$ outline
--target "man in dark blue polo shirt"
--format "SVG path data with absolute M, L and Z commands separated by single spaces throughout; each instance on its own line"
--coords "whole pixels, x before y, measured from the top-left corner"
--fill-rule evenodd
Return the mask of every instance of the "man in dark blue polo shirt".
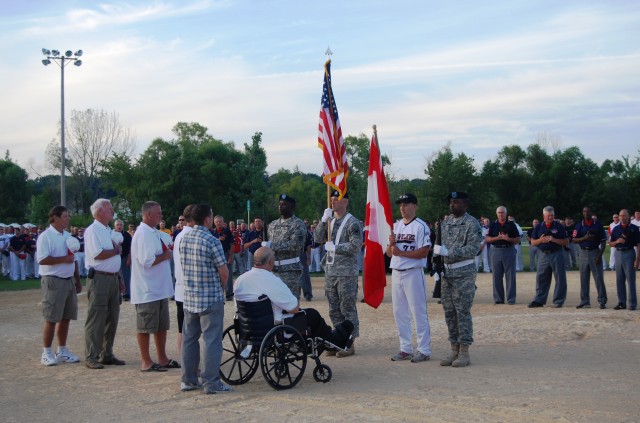
M 591 308 L 589 291 L 590 287 L 590 272 L 593 276 L 598 296 L 598 302 L 602 310 L 606 308 L 607 297 L 603 274 L 602 257 L 605 249 L 607 236 L 602 225 L 599 221 L 592 219 L 592 212 L 589 206 L 585 206 L 582 211 L 584 219 L 576 225 L 572 235 L 572 243 L 579 245 L 579 264 L 581 291 L 580 296 L 580 303 L 576 308 Z
M 490 225 L 485 239 L 487 244 L 491 244 L 490 255 L 490 263 L 493 274 L 493 295 L 495 304 L 504 304 L 505 300 L 505 292 L 502 280 L 505 277 L 508 304 L 515 304 L 516 298 L 516 252 L 515 245 L 520 242 L 520 237 L 519 232 L 514 222 L 507 220 L 507 210 L 505 206 L 501 206 L 496 209 L 497 219 Z
M 553 207 L 548 206 L 543 209 L 543 222 L 538 225 L 534 230 L 532 236 L 532 245 L 539 247 L 536 280 L 536 294 L 533 300 L 527 307 L 532 308 L 543 307 L 546 303 L 551 283 L 552 272 L 556 283 L 554 291 L 553 302 L 556 308 L 561 308 L 566 298 L 567 289 L 566 272 L 562 248 L 568 244 L 568 237 L 563 225 L 555 221 L 555 211 Z
M 625 281 L 628 281 L 629 291 L 629 310 L 636 310 L 637 306 L 636 277 L 635 269 L 637 268 L 640 261 L 640 231 L 638 226 L 630 223 L 630 216 L 628 210 L 624 209 L 619 212 L 620 224 L 613 228 L 609 244 L 611 248 L 615 248 L 616 262 L 616 284 L 619 303 L 614 309 L 617 310 L 626 309 L 627 305 L 627 294 Z M 637 250 L 637 254 L 634 250 L 635 246 Z

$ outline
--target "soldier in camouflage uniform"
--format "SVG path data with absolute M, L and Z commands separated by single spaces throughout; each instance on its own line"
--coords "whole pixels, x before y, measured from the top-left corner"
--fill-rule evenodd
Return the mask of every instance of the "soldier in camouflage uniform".
M 475 283 L 477 272 L 474 261 L 482 242 L 481 228 L 477 220 L 466 213 L 469 203 L 469 198 L 467 194 L 462 192 L 453 192 L 448 195 L 451 214 L 442 221 L 441 244 L 434 246 L 434 253 L 442 256 L 444 260 L 444 275 L 442 281 L 442 302 L 452 350 L 450 354 L 439 363 L 443 366 L 464 367 L 471 363 L 468 350 L 473 341 L 473 334 L 472 317 L 470 311 L 472 306 L 476 288 Z
M 356 305 L 358 286 L 358 256 L 363 240 L 363 233 L 359 220 L 347 212 L 349 201 L 347 193 L 339 200 L 339 191 L 333 191 L 331 198 L 332 208 L 326 209 L 314 233 L 315 242 L 320 243 L 327 241 L 327 232 L 330 224 L 331 241 L 325 243 L 326 254 L 322 261 L 322 265 L 325 271 L 325 292 L 329 305 L 329 314 L 334 327 L 347 320 L 354 324 L 353 337 L 359 336 L 359 323 Z M 338 352 L 335 356 L 340 357 L 350 356 L 356 352 L 353 344 L 347 352 Z
M 305 247 L 307 232 L 304 222 L 293 214 L 296 204 L 295 199 L 283 193 L 279 199 L 279 210 L 281 217 L 275 221 L 271 222 L 268 228 L 268 239 L 267 246 L 271 247 L 275 254 L 275 266 L 273 271 L 289 288 L 295 297 L 299 300 L 301 287 L 300 282 L 303 270 L 300 260 L 301 254 Z

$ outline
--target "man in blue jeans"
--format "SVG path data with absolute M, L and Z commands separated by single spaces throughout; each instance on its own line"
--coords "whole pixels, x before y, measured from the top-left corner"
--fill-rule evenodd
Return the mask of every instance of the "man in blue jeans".
M 225 290 L 229 274 L 226 257 L 221 244 L 210 232 L 214 219 L 211 207 L 206 204 L 196 204 L 191 211 L 195 224 L 190 232 L 184 235 L 178 247 L 183 272 L 184 290 L 184 315 L 182 353 L 182 372 L 181 391 L 190 391 L 203 387 L 205 395 L 231 391 L 230 387 L 221 382 L 219 370 L 222 356 L 222 343 Z M 204 342 L 202 371 L 200 377 L 203 383 L 199 382 L 197 373 L 200 363 L 200 345 L 199 341 L 201 334 Z

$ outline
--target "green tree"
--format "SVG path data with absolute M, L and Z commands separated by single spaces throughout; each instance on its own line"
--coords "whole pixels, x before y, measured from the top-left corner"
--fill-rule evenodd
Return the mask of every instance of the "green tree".
M 24 223 L 25 216 L 27 215 L 27 208 L 29 204 L 31 195 L 31 191 L 28 179 L 28 175 L 26 171 L 18 165 L 12 162 L 7 151 L 6 160 L 0 160 L 0 186 L 2 186 L 2 201 L 0 201 L 0 218 L 13 222 Z
M 480 185 L 480 179 L 475 168 L 473 158 L 461 153 L 454 155 L 451 149 L 451 143 L 447 143 L 442 149 L 432 155 L 427 161 L 427 167 L 424 172 L 427 176 L 425 207 L 421 211 L 432 218 L 441 218 L 444 213 L 448 212 L 448 206 L 446 200 L 449 193 L 453 191 L 463 191 L 468 193 L 472 199 L 472 204 L 469 210 L 469 214 L 476 215 L 482 208 L 484 189 Z

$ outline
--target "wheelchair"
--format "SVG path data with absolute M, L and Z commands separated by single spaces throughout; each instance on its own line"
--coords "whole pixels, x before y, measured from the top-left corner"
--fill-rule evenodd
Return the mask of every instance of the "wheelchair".
M 274 325 L 271 301 L 266 297 L 256 302 L 247 302 L 237 301 L 237 309 L 233 325 L 227 327 L 223 333 L 223 352 L 220 369 L 221 379 L 231 385 L 240 385 L 249 381 L 256 374 L 259 365 L 264 378 L 271 387 L 277 390 L 291 389 L 302 379 L 309 357 L 315 361 L 313 376 L 316 381 L 325 383 L 330 381 L 332 377 L 331 368 L 320 361 L 320 355 L 327 349 L 347 351 L 349 345 L 344 349 L 322 338 L 309 336 L 304 310 L 284 319 L 282 324 Z

